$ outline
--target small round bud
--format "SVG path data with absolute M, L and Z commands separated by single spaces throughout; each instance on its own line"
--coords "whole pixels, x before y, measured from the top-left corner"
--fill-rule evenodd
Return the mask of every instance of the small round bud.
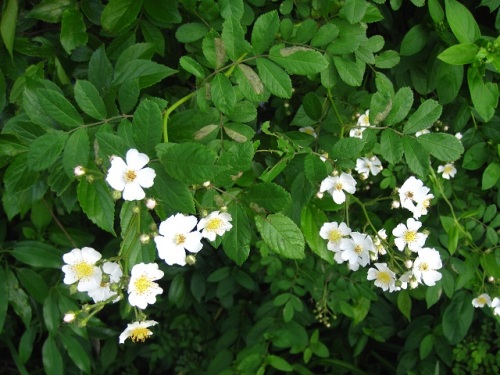
M 418 281 L 414 279 L 412 280 L 410 280 L 409 284 L 411 289 L 414 289 L 418 287 Z
M 135 214 L 139 214 L 140 212 L 140 208 L 138 206 L 134 206 L 132 209 L 132 212 Z
M 200 215 L 201 213 L 201 217 L 206 217 L 208 215 L 208 211 L 204 209 L 202 211 L 201 209 Z
M 93 175 L 86 175 L 86 179 L 89 183 L 93 183 L 95 179 Z
M 76 317 L 76 314 L 72 312 L 69 312 L 64 315 L 63 320 L 66 323 L 70 323 L 74 321 Z
M 338 170 L 334 170 L 332 173 L 333 176 L 338 176 L 339 175 L 339 171 Z
M 77 284 L 73 284 L 71 285 L 70 285 L 69 289 L 70 295 L 74 294 L 78 292 L 77 286 L 78 286 Z
M 455 135 L 455 137 L 459 140 L 461 140 L 463 136 L 460 132 L 457 132 Z
M 391 205 L 391 209 L 395 209 L 400 208 L 400 202 L 395 200 L 393 201 L 392 201 Z
M 76 166 L 74 169 L 74 174 L 77 178 L 78 177 L 85 175 L 86 171 L 85 170 L 82 166 Z
M 150 241 L 150 236 L 147 234 L 141 234 L 140 238 L 140 242 L 144 245 L 148 244 Z
M 196 258 L 195 256 L 190 254 L 186 256 L 186 263 L 191 266 L 195 264 L 196 262 Z
M 205 188 L 209 188 L 211 186 L 211 182 L 209 181 L 205 181 L 203 184 L 203 185 Z
M 123 194 L 119 191 L 115 190 L 112 193 L 112 197 L 115 201 L 120 199 L 122 195 Z
M 488 282 L 493 283 L 495 282 L 495 278 L 493 276 L 489 276 L 488 278 Z
M 284 105 L 285 108 L 289 108 L 290 106 L 289 102 L 285 102 Z
M 322 199 L 324 195 L 324 193 L 319 191 L 318 191 L 316 195 L 316 196 L 318 199 Z
M 449 129 L 449 127 L 448 126 L 444 126 L 443 129 L 444 131 L 448 131 Z
M 145 203 L 146 207 L 150 210 L 152 210 L 156 207 L 157 203 L 155 199 L 151 198 L 148 198 Z
M 225 204 L 224 206 L 221 206 L 220 209 L 221 212 L 227 212 L 228 208 Z
M 409 259 L 407 259 L 404 263 L 405 267 L 409 269 L 413 266 L 413 261 Z

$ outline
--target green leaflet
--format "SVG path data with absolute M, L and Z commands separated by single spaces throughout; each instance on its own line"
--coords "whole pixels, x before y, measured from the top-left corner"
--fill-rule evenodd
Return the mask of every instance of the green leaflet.
M 146 99 L 141 102 L 135 112 L 132 123 L 133 134 L 133 138 L 139 151 L 148 154 L 151 158 L 156 154 L 155 150 L 155 146 L 161 142 L 162 136 L 162 127 L 163 123 L 162 118 L 162 114 L 158 105 L 153 100 Z
M 86 45 L 88 40 L 88 36 L 86 30 L 86 26 L 82 15 L 77 8 L 69 8 L 64 11 L 62 16 L 60 40 L 63 47 L 65 51 L 69 54 L 77 47 Z
M 251 206 L 254 205 L 263 208 L 269 212 L 276 212 L 281 211 L 288 207 L 291 203 L 291 198 L 288 192 L 280 186 L 271 182 L 264 182 L 252 186 L 247 189 L 244 195 L 241 196 L 243 201 Z
M 91 82 L 83 80 L 78 80 L 75 85 L 74 91 L 75 95 L 75 99 L 80 108 L 87 114 L 91 117 L 97 120 L 104 120 L 107 115 L 107 111 L 103 99 L 101 98 L 97 89 Z
M 31 168 L 36 171 L 44 170 L 52 166 L 56 161 L 63 150 L 67 139 L 68 139 L 68 134 L 60 131 L 53 131 L 55 132 L 48 133 L 36 139 L 30 146 L 28 153 L 28 162 Z
M 87 179 L 81 179 L 77 188 L 77 197 L 82 209 L 91 221 L 104 230 L 115 235 L 114 226 L 114 203 L 110 193 L 110 191 L 103 180 L 96 180 L 92 182 L 88 182 Z
M 279 97 L 284 98 L 290 98 L 292 94 L 292 87 L 291 80 L 288 74 L 276 64 L 269 60 L 264 58 L 258 58 L 257 61 L 257 68 L 261 79 L 265 87 L 273 94 Z
M 257 18 L 253 27 L 251 37 L 251 43 L 253 50 L 256 55 L 260 54 L 267 50 L 273 43 L 276 35 L 279 29 L 279 19 L 278 15 L 276 11 L 273 11 L 263 14 Z
M 269 215 L 265 218 L 258 216 L 255 217 L 257 228 L 263 239 L 271 249 L 283 257 L 293 259 L 301 259 L 305 257 L 305 242 L 301 231 L 291 219 L 279 213 Z
M 431 99 L 429 99 L 422 103 L 419 107 L 409 118 L 403 129 L 404 134 L 412 134 L 417 132 L 428 128 L 433 125 L 434 122 L 438 120 L 441 115 L 442 107 L 439 103 Z
M 226 233 L 222 240 L 222 244 L 225 254 L 240 266 L 243 264 L 248 257 L 250 252 L 250 246 L 252 238 L 252 235 L 250 223 L 248 216 L 242 204 L 235 203 L 229 207 L 228 212 L 232 218 L 232 229 Z
M 101 23 L 103 28 L 115 34 L 117 34 L 126 29 L 135 22 L 142 7 L 143 0 L 110 0 L 103 10 L 101 17 Z

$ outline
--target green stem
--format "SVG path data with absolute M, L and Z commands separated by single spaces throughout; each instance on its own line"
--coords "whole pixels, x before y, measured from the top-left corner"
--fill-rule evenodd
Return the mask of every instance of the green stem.
M 331 89 L 328 89 L 327 94 L 328 92 L 328 97 L 329 99 L 336 116 L 338 121 L 341 126 L 341 129 L 340 138 L 343 138 L 345 125 L 340 115 L 333 99 Z
M 177 108 L 184 103 L 192 98 L 196 93 L 196 90 L 180 99 L 167 109 L 165 111 L 163 117 L 163 138 L 165 143 L 168 143 L 168 128 L 167 124 L 168 124 L 169 115 Z

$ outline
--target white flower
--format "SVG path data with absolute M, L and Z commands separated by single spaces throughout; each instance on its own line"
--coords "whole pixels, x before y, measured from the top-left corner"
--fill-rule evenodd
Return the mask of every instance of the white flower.
M 350 235 L 351 231 L 343 221 L 340 225 L 336 222 L 332 222 L 330 223 L 324 223 L 320 230 L 320 236 L 324 239 L 328 240 L 327 247 L 330 250 L 336 252 L 340 251 L 341 244 L 345 243 L 348 240 L 343 237 Z
M 404 251 L 406 245 L 411 251 L 416 252 L 421 249 L 425 242 L 427 235 L 422 233 L 417 233 L 418 229 L 422 226 L 422 223 L 413 219 L 412 217 L 407 220 L 407 225 L 400 223 L 393 229 L 392 234 L 397 237 L 394 240 L 397 247 L 400 251 Z
M 431 199 L 435 197 L 434 196 L 433 194 L 428 194 L 420 198 L 412 212 L 413 212 L 413 217 L 416 219 L 423 215 L 426 215 L 431 204 Z
M 370 173 L 375 176 L 383 169 L 382 165 L 380 161 L 376 156 L 372 156 L 371 158 L 367 158 L 363 157 L 357 159 L 356 164 L 355 170 L 360 174 L 366 179 Z
M 197 231 L 193 231 L 198 223 L 196 216 L 186 216 L 180 213 L 171 216 L 161 223 L 159 227 L 159 235 L 154 238 L 158 252 L 160 258 L 165 260 L 168 265 L 178 264 L 184 266 L 186 263 L 186 250 L 195 253 L 199 252 L 203 246 L 201 242 L 202 237 L 201 233 Z
M 355 127 L 357 128 L 352 128 L 349 133 L 349 136 L 351 137 L 360 138 L 361 140 L 362 136 L 363 131 L 364 133 L 365 128 L 361 128 Z
M 232 228 L 232 224 L 229 222 L 233 219 L 230 214 L 225 212 L 221 213 L 218 211 L 214 211 L 204 218 L 202 218 L 199 222 L 196 230 L 201 231 L 201 236 L 210 240 L 210 241 L 214 241 L 217 235 L 221 236 Z
M 387 253 L 387 249 L 385 247 L 382 241 L 387 239 L 386 229 L 382 228 L 377 233 L 377 235 L 373 241 L 376 252 L 379 255 L 384 255 Z
M 315 138 L 317 138 L 317 133 L 316 133 L 314 128 L 310 126 L 306 126 L 308 127 L 303 127 L 299 128 L 299 131 L 310 135 L 314 137 Z
M 120 334 L 119 339 L 120 344 L 124 343 L 126 339 L 130 337 L 133 342 L 139 341 L 143 342 L 153 334 L 148 328 L 157 324 L 157 322 L 152 320 L 145 321 L 138 321 L 127 325 L 127 328 Z
M 145 199 L 145 193 L 143 188 L 148 188 L 152 186 L 156 175 L 154 170 L 148 167 L 144 168 L 149 161 L 149 158 L 146 154 L 140 153 L 135 149 L 130 149 L 126 155 L 126 162 L 120 157 L 114 157 L 111 161 L 111 165 L 107 175 L 106 180 L 112 188 L 118 191 L 123 191 L 123 199 L 129 201 Z
M 370 252 L 374 251 L 374 246 L 372 240 L 370 236 L 366 234 L 357 232 L 350 232 L 351 239 L 348 239 L 344 245 L 343 243 L 344 250 L 341 254 L 342 259 L 349 262 L 349 268 L 354 271 L 358 269 L 360 265 L 364 267 L 370 262 Z
M 484 293 L 480 295 L 472 300 L 472 305 L 476 308 L 484 307 L 485 305 L 490 306 L 491 306 L 492 303 L 491 298 L 488 294 Z
M 329 176 L 324 179 L 321 183 L 320 188 L 320 192 L 328 191 L 332 196 L 334 203 L 341 204 L 345 201 L 346 197 L 344 191 L 353 194 L 356 190 L 356 182 L 354 178 L 349 174 L 343 172 L 340 176 Z
M 415 260 L 413 266 L 413 274 L 418 283 L 423 283 L 428 286 L 432 286 L 443 277 L 440 272 L 436 271 L 442 267 L 442 263 L 440 255 L 438 251 L 434 249 L 430 248 L 423 248 L 418 250 L 418 256 Z
M 88 291 L 88 295 L 94 300 L 94 304 L 103 301 L 104 301 L 114 296 L 116 296 L 113 302 L 117 302 L 120 298 L 117 294 L 117 291 L 112 291 L 110 287 L 111 283 L 119 283 L 123 275 L 122 269 L 118 263 L 114 262 L 105 262 L 102 266 L 102 270 L 107 277 L 105 277 L 109 280 L 105 282 L 101 281 L 100 285 L 96 288 Z
M 457 172 L 457 171 L 453 164 L 452 163 L 448 163 L 443 166 L 442 165 L 438 166 L 438 173 L 442 173 L 442 177 L 445 179 L 449 179 L 454 177 Z
M 362 134 L 366 128 L 371 126 L 369 116 L 369 110 L 367 110 L 364 114 L 360 115 L 357 122 L 357 126 L 351 129 L 349 133 L 350 137 L 362 138 Z
M 326 162 L 326 160 L 327 160 L 329 156 L 327 152 L 324 153 L 320 155 L 320 159 L 322 162 Z
M 459 132 L 458 131 L 455 135 L 455 137 L 459 140 L 461 140 L 463 137 L 463 135 Z
M 495 315 L 500 315 L 500 299 L 497 297 L 495 297 L 492 302 L 491 305 L 491 306 L 493 309 L 494 316 Z
M 63 255 L 63 259 L 66 264 L 62 268 L 62 270 L 65 274 L 64 283 L 69 285 L 78 282 L 77 290 L 81 292 L 85 292 L 96 288 L 100 285 L 102 277 L 102 272 L 99 266 L 94 265 L 101 259 L 102 255 L 91 247 L 84 247 L 81 249 L 74 249 Z
M 129 297 L 128 298 L 130 305 L 135 306 L 141 309 L 145 309 L 148 304 L 154 304 L 156 301 L 156 295 L 162 293 L 163 289 L 156 283 L 154 281 L 162 278 L 164 274 L 158 267 L 158 264 L 154 263 L 144 264 L 146 263 L 139 263 L 134 266 L 131 271 L 131 277 L 128 288 Z
M 430 130 L 426 129 L 422 129 L 424 130 L 418 131 L 414 134 L 416 135 L 414 136 L 418 137 L 422 135 L 431 133 L 430 132 Z
M 370 110 L 366 110 L 365 114 L 360 115 L 357 122 L 357 125 L 363 127 L 367 127 L 371 126 L 369 116 Z
M 389 292 L 393 292 L 396 288 L 395 283 L 395 273 L 388 268 L 386 263 L 373 263 L 378 269 L 372 268 L 368 269 L 367 280 L 375 280 L 374 284 L 381 288 L 385 291 L 389 290 Z
M 429 193 L 430 189 L 424 186 L 422 181 L 418 179 L 411 175 L 398 190 L 401 204 L 402 206 L 412 212 L 415 210 L 417 204 L 423 200 Z

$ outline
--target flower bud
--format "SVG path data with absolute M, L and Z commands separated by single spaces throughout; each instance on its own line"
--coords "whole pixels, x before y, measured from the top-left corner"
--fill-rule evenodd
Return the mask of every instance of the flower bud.
M 411 269 L 413 265 L 413 261 L 411 259 L 407 259 L 404 263 L 406 268 L 410 269 L 410 267 Z
M 94 176 L 92 175 L 86 175 L 86 179 L 89 183 L 93 183 L 94 181 Z
M 132 209 L 132 212 L 135 214 L 139 214 L 140 212 L 140 208 L 138 206 L 134 206 Z
M 112 193 L 112 197 L 115 201 L 120 199 L 122 194 L 121 193 L 120 191 L 114 190 Z
M 196 258 L 195 256 L 190 254 L 186 256 L 186 263 L 191 266 L 195 264 L 196 262 Z
M 82 166 L 76 166 L 74 169 L 74 174 L 77 178 L 78 177 L 85 175 L 86 171 L 85 170 Z
M 392 201 L 391 205 L 391 209 L 396 209 L 400 208 L 400 202 L 395 200 L 393 201 Z
M 205 188 L 209 188 L 211 186 L 211 182 L 209 181 L 205 181 L 203 184 L 203 185 Z
M 76 317 L 76 314 L 73 312 L 69 312 L 64 315 L 63 320 L 66 323 L 70 323 L 74 321 Z
M 144 245 L 148 244 L 150 241 L 150 236 L 147 234 L 141 234 L 140 238 L 140 242 Z
M 322 199 L 324 195 L 324 194 L 325 193 L 321 192 L 318 191 L 316 195 L 316 196 L 318 199 Z
M 412 290 L 413 289 L 414 289 L 418 287 L 418 281 L 415 279 L 411 279 L 413 280 L 410 280 L 409 284 Z
M 493 276 L 489 276 L 488 278 L 488 282 L 493 283 L 495 283 L 495 278 Z
M 146 207 L 150 210 L 152 210 L 156 207 L 157 203 L 155 199 L 151 198 L 148 198 L 145 203 Z

